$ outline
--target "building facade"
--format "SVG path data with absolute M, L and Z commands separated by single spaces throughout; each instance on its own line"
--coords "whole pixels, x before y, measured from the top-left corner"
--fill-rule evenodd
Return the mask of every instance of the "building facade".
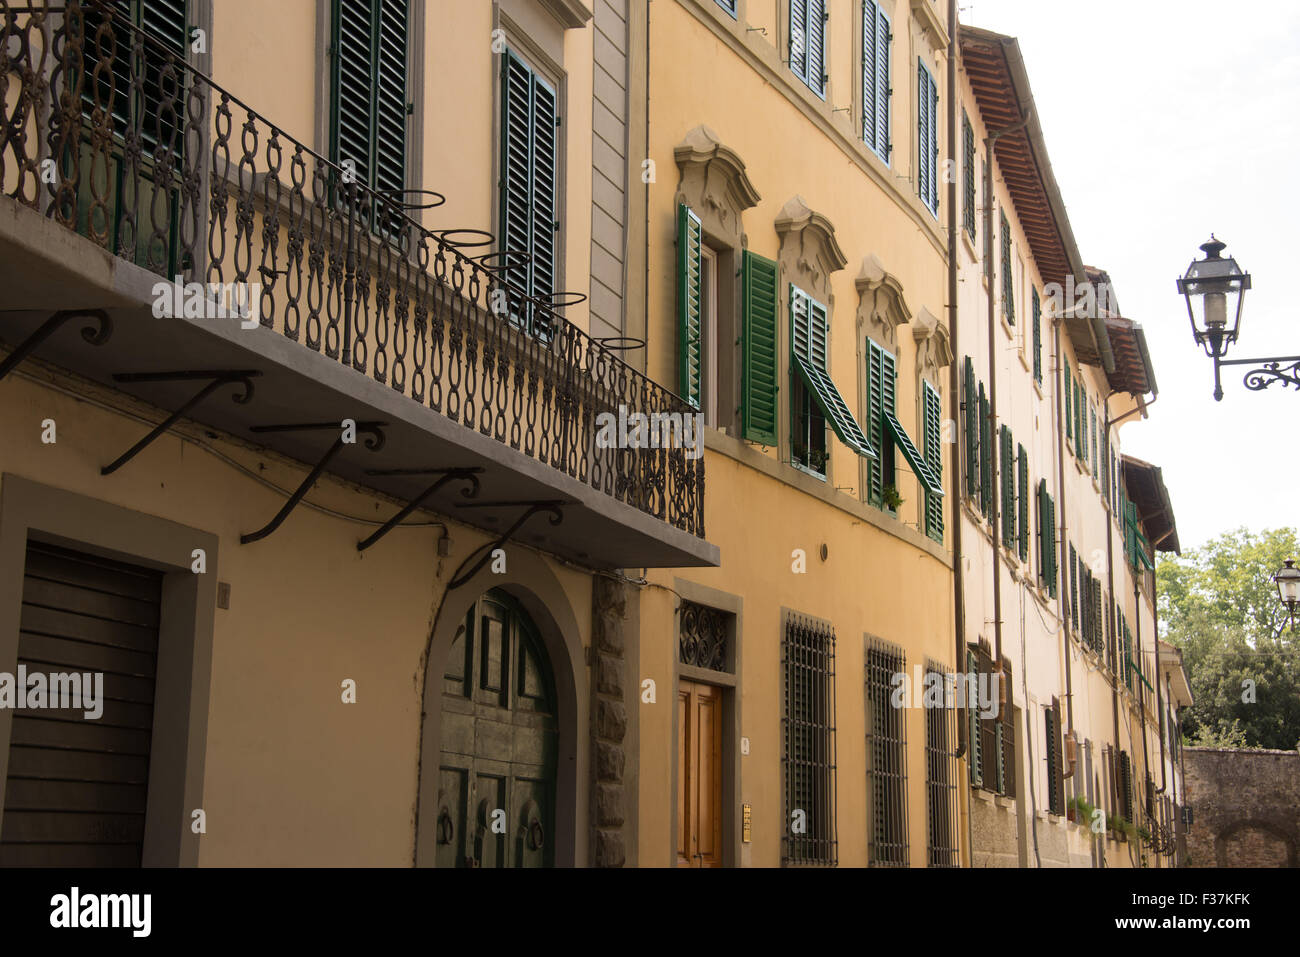
M 1156 395 L 1142 328 L 1120 315 L 1104 273 L 1083 266 L 1049 164 L 1015 40 L 958 25 L 955 5 L 923 0 L 444 0 L 330 0 L 269 6 L 244 0 L 78 0 L 20 5 L 0 0 L 0 89 L 10 121 L 0 138 L 0 672 L 102 681 L 98 718 L 62 700 L 0 708 L 0 864 L 519 866 L 1169 866 L 1184 803 L 1175 709 L 1190 702 L 1180 664 L 1155 642 L 1153 551 L 1178 548 L 1172 510 L 1158 468 L 1119 454 L 1119 427 Z

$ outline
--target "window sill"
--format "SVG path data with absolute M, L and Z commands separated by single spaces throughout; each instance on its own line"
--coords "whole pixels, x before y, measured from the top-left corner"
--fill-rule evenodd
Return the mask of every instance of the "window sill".
M 1007 809 L 1013 809 L 1015 806 L 1015 800 L 1004 795 L 996 795 L 994 799 L 995 804 L 1000 808 Z
M 971 789 L 975 798 L 980 801 L 986 804 L 993 804 L 993 795 L 989 792 L 985 790 L 980 786 L 972 785 Z
M 978 264 L 980 259 L 978 251 L 974 241 L 964 226 L 959 229 L 967 250 L 970 255 L 973 262 Z
M 1004 312 L 999 315 L 999 318 L 1001 326 L 1008 339 L 1014 341 L 1016 337 L 1014 328 L 1012 324 L 1008 322 Z

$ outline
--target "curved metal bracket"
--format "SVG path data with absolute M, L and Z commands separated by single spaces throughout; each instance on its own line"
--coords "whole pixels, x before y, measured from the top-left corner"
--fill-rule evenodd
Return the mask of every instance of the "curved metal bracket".
M 534 515 L 544 512 L 549 513 L 551 526 L 558 526 L 563 520 L 562 507 L 576 503 L 566 500 L 541 500 L 537 501 L 514 501 L 478 502 L 458 505 L 462 508 L 481 508 L 526 506 L 525 510 L 515 522 L 496 539 L 472 551 L 461 564 L 447 585 L 448 592 L 470 581 L 491 559 L 492 552 L 506 544 Z
M 1300 391 L 1300 356 L 1270 357 L 1238 359 L 1226 359 L 1214 354 L 1215 390 L 1214 394 L 1216 401 L 1221 401 L 1223 394 L 1220 378 L 1220 367 L 1236 365 L 1257 365 L 1258 367 L 1247 371 L 1243 379 L 1244 386 L 1250 391 L 1262 391 L 1275 384 L 1281 384 L 1283 388 L 1292 387 Z
M 240 544 L 249 544 L 269 536 L 280 526 L 318 479 L 329 463 L 346 443 L 341 433 L 318 463 L 273 519 L 264 527 L 253 533 L 241 535 Z M 259 434 L 302 431 L 339 430 L 342 426 L 338 422 L 323 423 L 293 424 L 251 427 L 250 431 Z M 366 433 L 365 446 L 372 452 L 380 450 L 386 441 L 382 428 L 388 423 L 355 421 L 356 433 Z
M 476 498 L 480 490 L 478 474 L 484 471 L 481 467 L 469 468 L 415 469 L 369 470 L 366 475 L 375 476 L 438 474 L 440 477 L 371 535 L 357 544 L 358 551 L 363 551 L 375 544 L 402 521 L 449 482 L 458 479 L 471 484 L 460 491 L 462 496 L 468 498 Z
M 246 404 L 251 400 L 254 390 L 252 379 L 261 376 L 261 372 L 257 370 L 212 370 L 208 371 L 194 371 L 114 374 L 113 379 L 120 383 L 209 380 L 208 384 L 143 438 L 110 464 L 101 468 L 101 475 L 111 474 L 136 456 L 215 390 L 223 385 L 234 384 L 242 385 L 243 391 L 232 395 L 232 401 L 239 404 Z
M 99 329 L 88 326 L 81 330 L 82 338 L 88 343 L 95 346 L 102 346 L 111 338 L 113 327 L 112 321 L 104 309 L 78 309 L 76 310 L 62 310 L 54 313 L 0 362 L 0 379 L 4 378 L 9 372 L 28 356 L 68 320 L 78 317 L 90 318 L 98 323 Z

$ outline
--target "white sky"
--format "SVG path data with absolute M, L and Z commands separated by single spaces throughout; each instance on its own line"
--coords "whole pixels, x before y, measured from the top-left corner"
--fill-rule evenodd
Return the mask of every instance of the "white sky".
M 1300 7 L 1294 0 L 1091 0 L 1082 4 L 1048 0 L 960 0 L 962 22 L 1019 38 L 1053 167 L 1084 262 L 1109 271 L 1123 315 L 1144 325 L 1160 392 L 1148 419 L 1122 428 L 1122 450 L 1161 466 L 1172 499 L 1184 551 L 1240 524 L 1256 529 L 1300 525 L 1300 392 L 1275 385 L 1266 392 L 1249 392 L 1241 383 L 1244 367 L 1224 369 L 1224 400 L 1213 401 L 1212 363 L 1192 341 L 1186 307 L 1174 284 L 1213 231 L 1252 278 L 1237 344 L 1227 358 L 1300 354 L 1300 297 L 1287 295 L 1286 282 L 1300 283 Z

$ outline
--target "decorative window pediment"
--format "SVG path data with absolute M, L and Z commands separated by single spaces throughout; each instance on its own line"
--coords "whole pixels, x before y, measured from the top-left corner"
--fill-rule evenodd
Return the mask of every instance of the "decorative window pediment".
M 922 377 L 938 383 L 940 370 L 950 365 L 953 360 L 948 329 L 923 306 L 913 324 L 913 334 L 917 347 L 917 366 Z
M 700 125 L 691 130 L 673 152 L 682 177 L 678 189 L 678 201 L 687 204 L 700 217 L 706 232 L 730 238 L 734 245 L 742 245 L 741 217 L 743 212 L 757 204 L 760 196 L 747 176 L 744 163 L 735 151 L 722 144 L 716 134 L 706 126 Z
M 831 302 L 829 275 L 845 267 L 847 260 L 834 236 L 834 227 L 826 217 L 810 209 L 801 197 L 796 195 L 784 205 L 774 224 L 781 241 L 780 259 L 790 281 L 807 290 L 823 301 Z
M 904 299 L 901 284 L 897 278 L 887 272 L 874 254 L 865 258 L 855 283 L 859 293 L 858 326 L 872 338 L 897 351 L 897 325 L 910 322 L 912 317 Z

